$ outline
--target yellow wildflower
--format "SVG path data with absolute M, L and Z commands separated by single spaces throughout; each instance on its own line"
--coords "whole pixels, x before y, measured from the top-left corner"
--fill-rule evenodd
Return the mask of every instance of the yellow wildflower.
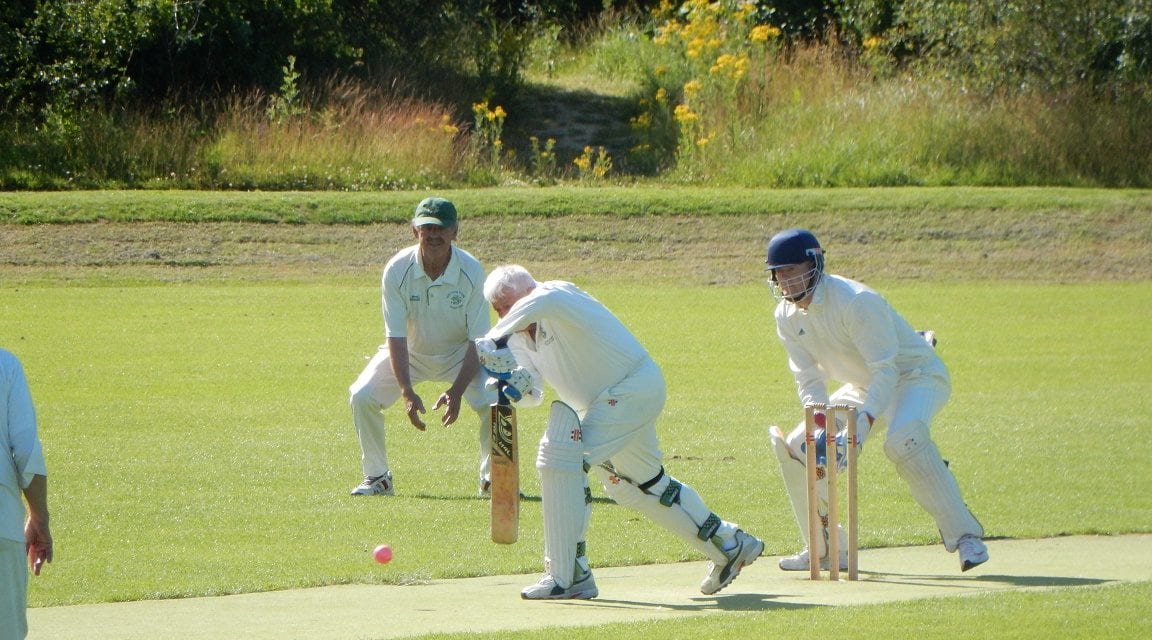
M 448 135 L 453 136 L 460 132 L 457 126 L 451 122 L 451 116 L 446 114 L 441 116 L 439 127 L 439 130 Z
M 750 41 L 763 43 L 771 39 L 778 38 L 781 34 L 781 30 L 777 27 L 770 25 L 757 25 L 751 29 L 749 36 Z
M 674 110 L 674 116 L 677 121 L 684 124 L 692 123 L 698 120 L 699 118 L 698 114 L 692 112 L 691 108 L 686 105 L 681 104 L 676 106 Z

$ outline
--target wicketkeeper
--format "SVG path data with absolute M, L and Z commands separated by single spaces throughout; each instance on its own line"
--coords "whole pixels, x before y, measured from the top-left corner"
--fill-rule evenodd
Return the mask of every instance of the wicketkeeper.
M 699 590 L 710 595 L 721 590 L 762 553 L 764 543 L 711 512 L 694 489 L 665 473 L 655 425 L 666 400 L 666 386 L 660 369 L 628 329 L 601 303 L 571 283 L 560 281 L 536 282 L 524 268 L 513 265 L 497 268 L 487 277 L 483 293 L 501 319 L 476 345 L 481 365 L 490 375 L 507 381 L 505 392 L 512 400 L 532 405 L 541 404 L 545 382 L 553 387 L 560 399 L 552 403 L 536 462 L 540 477 L 545 545 L 545 574 L 538 583 L 521 590 L 524 599 L 588 599 L 599 595 L 586 554 L 585 536 L 589 521 L 591 500 L 587 472 L 594 471 L 609 496 L 622 505 L 638 511 L 676 535 L 710 559 L 713 563 Z M 509 335 L 508 348 L 497 349 L 494 340 Z
M 948 552 L 958 552 L 962 570 L 966 571 L 989 560 L 982 527 L 966 506 L 958 485 L 931 438 L 930 423 L 949 398 L 951 388 L 949 372 L 930 344 L 932 337 L 919 334 L 879 294 L 858 282 L 824 272 L 824 251 L 812 233 L 802 229 L 790 229 L 776 234 L 767 244 L 767 263 L 774 295 L 779 301 L 775 311 L 776 330 L 787 354 L 802 405 L 831 402 L 859 407 L 858 436 L 862 445 L 873 427 L 886 423 L 888 430 L 882 447 L 920 506 L 934 518 Z M 805 437 L 803 420 L 786 438 L 774 431 L 773 445 L 803 540 L 808 540 L 806 481 L 802 449 Z M 820 516 L 825 526 L 819 549 L 807 549 L 779 561 L 781 570 L 800 571 L 809 569 L 809 553 L 820 553 L 822 568 L 828 568 L 827 483 L 822 480 L 817 487 L 821 496 Z M 843 461 L 843 425 L 825 425 L 841 433 L 841 446 L 834 459 Z M 847 568 L 846 545 L 841 541 L 840 568 Z M 844 384 L 829 396 L 829 380 L 836 380 Z M 842 528 L 834 534 L 844 537 Z

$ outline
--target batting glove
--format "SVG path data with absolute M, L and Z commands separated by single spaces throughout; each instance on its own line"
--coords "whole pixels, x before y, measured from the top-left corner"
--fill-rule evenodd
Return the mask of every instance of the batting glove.
M 517 367 L 508 373 L 507 379 L 489 377 L 485 384 L 486 388 L 493 391 L 500 390 L 511 402 L 519 402 L 526 396 L 532 395 L 534 384 L 531 374 L 523 367 Z
M 497 347 L 495 340 L 485 338 L 475 340 L 475 346 L 480 364 L 487 375 L 503 380 L 507 380 L 511 372 L 517 365 L 511 350 L 506 347 Z
M 513 402 L 518 402 L 524 398 L 524 396 L 531 395 L 534 387 L 534 382 L 531 376 L 525 368 L 521 367 L 517 367 L 510 372 L 504 391 L 505 395 Z

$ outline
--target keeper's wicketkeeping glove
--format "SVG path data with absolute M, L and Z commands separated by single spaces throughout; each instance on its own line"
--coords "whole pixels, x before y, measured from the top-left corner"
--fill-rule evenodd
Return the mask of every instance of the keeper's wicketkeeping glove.
M 826 437 L 827 417 L 824 412 L 818 411 L 813 413 L 813 421 L 817 427 L 814 436 L 816 451 L 817 464 L 821 466 L 827 464 Z M 837 433 L 835 440 L 836 444 L 836 460 L 838 469 L 842 470 L 847 464 L 847 431 L 842 422 L 838 421 L 835 426 Z M 865 440 L 874 421 L 873 416 L 866 412 L 859 412 L 856 427 L 856 439 L 860 446 Z M 803 443 L 800 451 L 804 451 Z

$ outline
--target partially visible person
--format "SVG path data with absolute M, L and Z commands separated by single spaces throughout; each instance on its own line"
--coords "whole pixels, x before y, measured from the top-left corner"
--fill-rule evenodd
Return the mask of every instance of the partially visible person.
M 22 365 L 12 353 L 0 348 L 0 588 L 0 640 L 21 640 L 27 636 L 27 598 L 29 568 L 35 576 L 40 574 L 43 564 L 53 560 L 53 543 L 49 525 L 47 472 L 37 428 L 35 411 Z
M 592 599 L 599 594 L 588 560 L 585 539 L 591 508 L 587 471 L 594 471 L 609 496 L 619 504 L 634 509 L 676 535 L 713 562 L 699 589 L 708 596 L 726 587 L 763 552 L 764 543 L 711 512 L 694 489 L 664 472 L 656 425 L 666 400 L 665 380 L 660 369 L 640 343 L 609 309 L 572 283 L 561 281 L 537 282 L 522 266 L 510 265 L 497 268 L 487 278 L 483 293 L 501 319 L 476 346 L 484 369 L 507 385 L 505 395 L 528 406 L 541 404 L 545 383 L 553 387 L 560 400 L 553 402 L 535 462 L 540 477 L 545 549 L 545 576 L 520 592 L 524 599 Z M 508 335 L 507 347 L 499 348 L 496 341 Z
M 454 245 L 460 227 L 456 207 L 445 198 L 429 197 L 418 203 L 411 224 L 411 232 L 417 243 L 397 253 L 384 267 L 382 279 L 382 304 L 386 344 L 382 345 L 350 388 L 350 404 L 362 454 L 363 481 L 351 490 L 352 495 L 394 495 L 395 487 L 388 458 L 383 410 L 402 398 L 406 416 L 415 428 L 425 430 L 426 405 L 413 386 L 426 380 L 449 384 L 431 409 L 444 408 L 441 424 L 450 426 L 459 416 L 463 399 L 478 417 L 479 461 L 479 494 L 487 495 L 489 484 L 489 452 L 488 405 L 495 400 L 495 393 L 485 388 L 472 341 L 485 333 L 490 326 L 489 311 L 482 294 L 485 273 L 478 259 Z
M 802 229 L 789 229 L 774 235 L 767 245 L 767 262 L 774 294 L 779 301 L 774 313 L 777 332 L 787 354 L 802 406 L 815 403 L 849 404 L 858 408 L 858 441 L 862 447 L 874 427 L 888 425 L 883 449 L 919 505 L 933 517 L 947 551 L 958 553 L 962 572 L 988 561 L 983 527 L 968 509 L 956 481 L 931 438 L 930 423 L 951 396 L 949 371 L 932 346 L 936 339 L 931 332 L 918 333 L 880 294 L 858 282 L 825 272 L 824 251 L 812 232 Z M 773 445 L 803 541 L 808 539 L 807 490 L 803 451 L 805 431 L 803 420 L 787 437 L 773 431 Z M 848 566 L 842 528 L 830 533 L 827 518 L 827 482 L 821 478 L 818 487 L 823 528 L 819 549 L 807 549 L 778 561 L 781 570 L 808 571 L 810 553 L 817 553 L 826 569 L 833 560 L 827 557 L 829 535 L 841 536 L 840 568 Z M 839 431 L 841 445 L 835 459 L 843 461 L 845 446 L 842 425 L 822 425 Z M 834 380 L 843 385 L 829 395 L 829 383 Z M 817 425 L 826 422 L 826 415 L 816 414 Z

